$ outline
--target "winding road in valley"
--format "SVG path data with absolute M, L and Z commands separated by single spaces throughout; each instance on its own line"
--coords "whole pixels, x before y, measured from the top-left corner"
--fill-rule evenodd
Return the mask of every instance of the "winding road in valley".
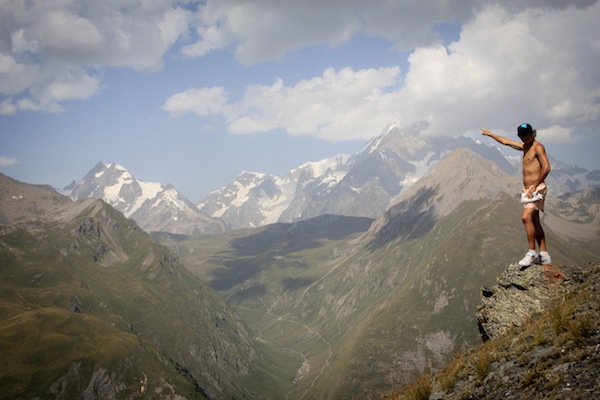
M 319 333 L 304 323 L 287 317 L 290 314 L 282 315 L 276 315 L 269 311 L 254 309 L 242 306 L 233 306 L 236 308 L 259 313 L 274 318 L 270 323 L 282 321 L 298 325 L 307 331 L 311 337 L 315 337 L 326 346 L 328 354 L 326 359 L 319 371 L 317 375 L 312 381 L 308 387 L 309 388 L 313 387 L 328 366 L 333 353 L 331 344 Z M 311 368 L 307 355 L 296 349 L 288 347 L 282 347 L 287 351 L 301 355 L 303 357 L 304 361 L 298 370 L 296 378 L 294 381 L 295 385 L 302 380 L 309 372 Z M 257 333 L 257 335 L 260 340 L 274 345 L 280 347 L 280 346 L 264 338 L 263 332 L 269 327 L 265 324 Z M 287 400 L 294 390 L 293 388 L 285 395 Z M 307 388 L 299 399 L 303 399 L 308 392 Z

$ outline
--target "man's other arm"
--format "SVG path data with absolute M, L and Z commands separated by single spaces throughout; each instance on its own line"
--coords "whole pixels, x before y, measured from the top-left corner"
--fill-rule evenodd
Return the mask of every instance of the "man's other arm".
M 495 134 L 486 129 L 482 128 L 481 129 L 482 133 L 484 136 L 488 136 L 492 138 L 498 142 L 504 145 L 511 147 L 516 150 L 523 151 L 523 144 L 522 142 L 518 142 L 502 136 L 498 135 Z

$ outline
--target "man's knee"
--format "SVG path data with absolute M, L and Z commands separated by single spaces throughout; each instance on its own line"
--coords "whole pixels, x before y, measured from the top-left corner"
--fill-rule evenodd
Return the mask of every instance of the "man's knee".
M 534 218 L 533 213 L 534 215 L 534 211 L 530 209 L 525 209 L 523 212 L 522 217 L 522 221 L 524 224 L 533 223 Z

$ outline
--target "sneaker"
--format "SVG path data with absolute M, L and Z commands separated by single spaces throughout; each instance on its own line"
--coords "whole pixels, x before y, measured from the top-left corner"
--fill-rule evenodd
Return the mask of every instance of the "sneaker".
M 518 262 L 518 265 L 522 267 L 528 267 L 530 266 L 537 261 L 538 258 L 537 255 L 533 255 L 528 252 L 527 252 L 524 258 Z
M 540 253 L 540 263 L 543 265 L 547 265 L 551 264 L 551 258 L 549 254 L 547 253 L 544 254 Z

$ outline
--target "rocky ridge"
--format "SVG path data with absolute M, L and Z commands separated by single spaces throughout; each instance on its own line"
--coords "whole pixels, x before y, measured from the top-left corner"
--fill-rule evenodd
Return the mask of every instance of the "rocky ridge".
M 454 359 L 441 371 L 431 376 L 424 374 L 403 390 L 382 395 L 381 399 L 427 399 L 432 400 L 451 399 L 600 399 L 600 317 L 597 312 L 600 307 L 600 260 L 583 266 L 545 266 L 535 265 L 523 270 L 516 265 L 512 265 L 498 277 L 498 284 L 491 288 L 482 288 L 481 303 L 477 312 L 478 322 L 484 343 L 468 350 Z
M 477 312 L 477 319 L 479 330 L 484 341 L 500 337 L 514 327 L 520 327 L 530 316 L 543 312 L 551 300 L 574 290 L 576 286 L 581 284 L 583 279 L 579 268 L 568 266 L 557 268 L 551 265 L 535 265 L 525 268 L 512 263 L 497 279 L 497 285 L 491 288 L 481 288 L 481 302 Z
M 102 200 L 86 198 L 75 202 L 57 193 L 49 186 L 22 183 L 0 174 L 0 349 L 0 398 L 45 398 L 62 399 L 137 398 L 146 392 L 155 394 L 155 398 L 223 398 L 227 396 L 242 398 L 250 393 L 240 382 L 248 378 L 252 364 L 259 357 L 252 334 L 220 297 L 188 272 L 178 258 L 151 238 L 134 222 Z

